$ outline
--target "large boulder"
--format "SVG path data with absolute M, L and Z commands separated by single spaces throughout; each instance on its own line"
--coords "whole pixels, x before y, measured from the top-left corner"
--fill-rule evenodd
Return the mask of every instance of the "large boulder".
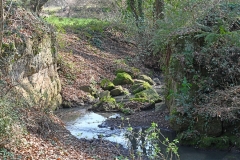
M 136 81 L 138 80 L 134 80 L 134 85 L 132 85 L 131 89 L 133 94 L 135 94 L 147 89 L 150 89 L 152 87 L 148 82 L 142 81 L 141 83 L 141 80 Z
M 154 85 L 155 83 L 149 76 L 145 75 L 141 75 L 137 78 L 139 79 L 147 82 L 151 85 Z
M 132 84 L 133 84 L 134 81 L 133 80 L 131 76 L 127 73 L 123 72 L 124 73 L 118 73 L 117 76 L 113 81 L 114 84 L 117 85 Z
M 123 86 L 115 86 L 115 88 L 114 89 L 110 91 L 111 96 L 119 96 L 124 94 L 125 93 L 123 88 L 121 87 Z
M 114 82 L 112 82 L 108 79 L 103 79 L 100 83 L 101 88 L 104 90 L 109 90 L 109 91 L 113 89 L 114 89 L 115 85 L 112 83 Z
M 151 88 L 144 90 L 136 94 L 135 95 L 135 96 L 132 100 L 138 101 L 138 99 L 143 102 L 149 102 L 153 103 L 162 101 L 162 99 L 155 90 L 151 87 Z
M 128 65 L 124 65 L 124 67 L 122 66 L 118 66 L 118 71 L 117 69 L 116 74 L 121 73 L 128 73 L 131 77 L 135 78 L 138 77 L 138 76 L 140 72 L 140 70 L 134 67 L 129 67 Z
M 81 90 L 90 94 L 91 95 L 95 96 L 97 93 L 97 89 L 91 85 L 83 85 L 85 86 L 80 86 L 80 90 Z
M 119 109 L 118 104 L 117 104 L 115 99 L 109 96 L 109 94 L 106 94 L 108 95 L 102 97 L 99 101 L 99 102 L 93 105 L 89 110 L 98 111 L 107 111 L 105 112 L 112 111 L 118 111 Z
M 118 111 L 118 107 L 116 103 L 112 97 L 111 101 L 109 98 L 109 100 L 105 102 L 106 101 L 101 101 L 93 106 L 90 110 L 98 112 L 105 112 L 114 111 Z

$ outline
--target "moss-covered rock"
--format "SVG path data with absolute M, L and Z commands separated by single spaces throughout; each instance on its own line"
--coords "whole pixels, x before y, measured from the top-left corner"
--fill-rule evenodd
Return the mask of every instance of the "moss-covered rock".
M 118 85 L 129 84 L 133 84 L 134 81 L 133 80 L 131 76 L 127 73 L 123 72 L 124 73 L 118 73 L 117 76 L 113 81 L 114 85 Z
M 139 79 L 147 82 L 151 85 L 154 85 L 155 83 L 149 76 L 145 75 L 141 75 L 137 78 Z
M 90 85 L 86 85 L 84 86 L 80 86 L 80 90 L 81 90 L 85 92 L 89 93 L 93 96 L 95 96 L 97 93 L 97 89 L 94 87 Z
M 92 106 L 93 107 L 89 109 L 91 110 L 96 111 L 118 111 L 119 109 L 118 104 L 117 104 L 115 99 L 108 95 L 110 94 L 108 94 L 109 92 L 109 90 L 107 94 L 106 96 L 102 96 L 100 99 L 100 101 Z
M 146 81 L 138 79 L 134 79 L 134 85 L 137 84 L 141 84 L 145 82 L 146 82 Z
M 140 72 L 141 71 L 137 68 L 133 67 L 126 67 L 125 65 L 125 68 L 119 68 L 116 72 L 116 74 L 121 73 L 128 73 L 128 74 L 132 76 L 130 77 L 136 77 L 134 78 L 138 77 L 138 76 Z
M 115 88 L 110 91 L 110 95 L 113 96 L 119 96 L 124 94 L 124 88 L 123 90 L 122 86 L 115 86 Z
M 189 131 L 185 131 L 179 134 L 178 133 L 177 139 L 179 139 L 180 143 L 180 144 L 185 145 L 189 145 L 198 147 L 202 149 L 207 149 L 212 148 L 224 150 L 229 149 L 229 148 L 232 144 L 231 145 L 231 140 L 229 137 L 225 136 L 216 137 L 208 136 L 200 134 L 197 130 L 187 130 Z M 234 137 L 233 139 L 235 140 Z
M 133 98 L 142 98 L 148 100 L 149 102 L 153 101 L 152 102 L 160 101 L 161 99 L 161 98 L 156 91 L 156 90 L 151 87 L 151 88 L 144 90 L 134 95 L 136 96 Z
M 109 91 L 113 89 L 114 89 L 115 85 L 112 83 L 114 82 L 112 82 L 108 79 L 103 79 L 100 84 L 101 88 L 104 90 L 109 90 Z
M 108 97 L 112 97 L 110 95 L 110 91 L 104 91 L 99 94 L 99 98 L 102 99 Z
M 131 87 L 133 94 L 135 94 L 147 89 L 150 89 L 152 87 L 149 83 L 144 81 L 143 83 L 139 83 L 135 84 Z

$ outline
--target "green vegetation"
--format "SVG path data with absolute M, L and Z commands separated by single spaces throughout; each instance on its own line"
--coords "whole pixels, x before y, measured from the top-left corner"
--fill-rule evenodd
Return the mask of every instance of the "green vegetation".
M 153 100 L 149 100 L 145 98 L 132 98 L 129 100 L 134 101 L 144 103 L 144 102 L 153 103 L 155 102 Z
M 81 31 L 88 31 L 89 33 L 90 34 L 95 32 L 98 33 L 102 33 L 105 29 L 108 25 L 109 27 L 109 22 L 105 21 L 103 21 L 95 19 L 72 18 L 60 17 L 51 16 L 47 18 L 46 17 L 46 21 L 55 26 L 59 32 L 61 32 L 65 30 L 71 30 L 75 32 L 77 31 L 77 32 L 81 33 Z
M 135 56 L 144 63 L 150 63 L 152 68 L 161 70 L 165 75 L 166 86 L 168 95 L 166 95 L 166 102 L 170 111 L 170 121 L 173 129 L 179 132 L 178 138 L 182 144 L 197 146 L 201 148 L 210 148 L 227 149 L 232 146 L 240 147 L 239 139 L 236 135 L 240 135 L 239 125 L 240 99 L 239 95 L 240 91 L 240 74 L 239 70 L 240 58 L 240 19 L 239 15 L 240 5 L 239 0 L 223 0 L 219 1 L 199 0 L 176 0 L 172 1 L 166 0 L 151 0 L 147 1 L 139 0 L 117 0 L 118 9 L 123 15 L 112 18 L 117 18 L 115 26 L 112 21 L 91 18 L 87 19 L 79 18 L 70 18 L 51 16 L 46 18 L 46 21 L 55 26 L 58 32 L 63 33 L 67 31 L 76 33 L 81 37 L 86 38 L 90 43 L 98 48 L 102 48 L 104 34 L 107 30 L 110 37 L 119 42 L 135 46 L 139 49 L 139 54 Z M 111 90 L 117 85 L 133 84 L 132 89 L 135 97 L 130 100 L 141 102 L 148 102 L 152 103 L 163 100 L 151 86 L 154 82 L 148 77 L 142 74 L 139 78 L 147 82 L 140 82 L 134 83 L 132 77 L 136 77 L 140 72 L 138 68 L 130 67 L 130 63 L 135 63 L 133 56 L 126 56 L 125 58 L 116 60 L 113 62 L 129 69 L 117 69 L 116 77 L 112 82 L 107 79 L 102 80 L 101 87 L 105 90 Z M 0 144 L 6 140 L 11 139 L 13 133 L 11 128 L 18 118 L 17 111 L 13 109 L 16 104 L 11 104 L 5 97 L 0 99 Z M 59 70 L 67 81 L 67 84 L 73 84 L 76 79 L 76 72 L 80 72 L 73 62 L 64 60 L 64 56 L 68 57 L 70 55 L 59 55 L 57 62 Z M 109 95 L 100 97 L 100 102 L 94 106 L 100 107 L 100 111 L 110 111 L 119 109 L 126 114 L 131 113 L 131 110 L 116 103 L 115 99 Z M 159 135 L 159 131 L 155 123 L 145 133 L 146 138 L 153 142 L 154 152 L 150 157 L 154 159 L 162 158 L 167 159 L 170 157 L 162 157 L 161 150 L 157 143 Z M 162 142 L 167 148 L 167 153 L 172 152 L 178 157 L 176 145 L 177 141 L 171 143 L 166 139 Z M 2 43 L 2 52 L 6 55 L 15 51 L 16 46 L 12 43 Z M 23 26 L 21 31 L 33 29 L 40 33 L 46 32 L 36 24 L 34 27 Z M 37 5 L 31 1 L 30 9 L 38 14 L 44 3 Z M 65 38 L 58 35 L 59 41 L 59 47 L 62 49 L 66 47 Z M 108 6 L 98 7 L 105 13 L 111 12 L 115 9 Z M 97 96 L 97 89 L 95 81 L 92 85 L 94 89 L 93 95 Z M 35 45 L 32 49 L 35 54 L 39 53 L 39 48 Z M 16 23 L 8 17 L 6 21 L 10 24 Z M 0 60 L 7 63 L 11 62 L 11 58 Z M 20 34 L 13 29 L 19 39 Z M 4 150 L 0 150 L 0 153 L 8 153 Z M 6 31 L 4 34 L 10 36 L 10 33 Z M 56 48 L 52 48 L 52 52 L 56 52 Z M 133 129 L 129 127 L 128 131 L 131 132 Z M 36 38 L 41 41 L 41 36 Z M 8 70 L 4 65 L 2 68 Z M 10 6 L 11 2 L 6 2 Z
M 6 99 L 0 99 L 0 144 L 5 144 L 9 143 L 9 141 L 13 135 L 14 132 L 13 131 L 14 124 L 17 123 L 17 118 L 18 118 L 16 110 L 14 110 L 14 106 L 16 105 L 10 102 Z
M 216 147 L 218 149 L 228 149 L 229 147 L 229 137 L 225 136 L 220 136 L 222 137 L 202 137 L 201 142 L 199 146 L 201 148 L 205 148 Z
M 144 90 L 149 89 L 152 87 L 148 82 L 145 82 L 141 83 L 135 84 L 130 88 L 132 89 L 134 94 L 138 93 Z
M 149 76 L 145 75 L 139 75 L 138 79 L 148 82 L 151 86 L 152 84 L 153 86 L 154 82 Z
M 116 74 L 120 73 L 124 73 L 124 72 L 129 74 L 131 77 L 135 78 L 139 75 L 140 71 L 140 70 L 134 67 L 129 67 L 125 61 L 123 60 L 116 60 L 115 62 L 119 64 L 121 64 L 125 66 L 122 68 L 117 69 Z
M 159 101 L 161 99 L 158 94 L 153 88 L 149 88 L 149 89 L 144 90 L 136 94 L 135 93 L 135 98 L 146 99 L 147 101 L 152 102 Z
M 113 83 L 116 85 L 129 84 L 133 84 L 134 81 L 133 81 L 131 76 L 127 73 L 123 72 L 124 73 L 117 73 L 117 77 L 113 80 Z
M 138 159 L 138 155 L 140 158 L 143 154 L 147 154 L 150 159 L 161 159 L 165 160 L 180 159 L 180 157 L 178 153 L 178 148 L 177 144 L 179 143 L 177 139 L 176 139 L 171 142 L 170 143 L 169 139 L 164 136 L 156 123 L 152 123 L 150 127 L 148 128 L 143 128 L 140 130 L 133 128 L 129 123 L 129 127 L 127 129 L 127 137 L 131 143 L 135 143 L 142 147 L 143 152 L 138 152 L 137 156 L 133 154 L 132 155 L 131 159 Z M 150 143 L 151 147 L 147 148 Z
M 109 91 L 115 88 L 113 87 L 115 86 L 109 79 L 103 79 L 100 83 L 100 87 L 101 85 L 102 89 L 106 90 L 110 90 Z
M 203 147 L 214 147 L 222 149 L 225 144 L 227 149 L 229 140 L 223 134 L 225 129 L 228 129 L 228 125 L 221 129 L 219 119 L 223 122 L 233 121 L 234 125 L 231 125 L 231 132 L 239 133 L 239 129 L 238 113 L 240 109 L 238 104 L 240 100 L 236 93 L 240 86 L 239 61 L 239 57 L 240 45 L 239 41 L 240 31 L 239 11 L 240 7 L 239 1 L 235 0 L 230 2 L 226 0 L 218 1 L 199 0 L 193 1 L 186 0 L 178 1 L 164 1 L 158 0 L 154 1 L 128 0 L 126 5 L 120 5 L 124 17 L 123 21 L 127 23 L 130 31 L 135 34 L 135 39 L 142 49 L 141 55 L 144 59 L 149 61 L 164 72 L 167 85 L 166 103 L 170 109 L 171 115 L 172 127 L 176 129 L 180 132 L 187 132 L 186 136 L 179 137 L 187 139 L 193 137 L 190 141 L 191 145 L 199 144 Z M 145 99 L 148 94 L 139 92 L 135 97 Z M 207 138 L 198 138 L 206 134 Z M 215 131 L 209 129 L 214 127 Z M 193 135 L 197 133 L 200 135 Z M 208 138 L 213 136 L 215 138 Z

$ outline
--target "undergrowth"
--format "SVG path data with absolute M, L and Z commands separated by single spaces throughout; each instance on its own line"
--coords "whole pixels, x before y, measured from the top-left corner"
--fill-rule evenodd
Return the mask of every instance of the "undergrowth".
M 126 132 L 125 137 L 127 138 L 128 142 L 128 148 L 130 155 L 130 159 L 135 159 L 137 160 L 144 159 L 144 157 L 147 157 L 154 160 L 156 159 L 163 160 L 167 160 L 180 159 L 180 157 L 178 153 L 178 148 L 177 144 L 179 143 L 177 139 L 171 140 L 162 133 L 157 124 L 153 122 L 150 127 L 146 128 L 147 127 L 137 128 L 133 128 L 129 122 L 129 119 L 126 119 L 122 118 L 122 121 L 128 121 L 128 127 L 126 128 Z M 128 158 L 121 156 L 117 158 L 127 160 Z

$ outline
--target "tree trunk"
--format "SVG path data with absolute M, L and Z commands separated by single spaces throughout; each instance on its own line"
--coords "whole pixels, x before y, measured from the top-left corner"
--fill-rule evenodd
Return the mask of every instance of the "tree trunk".
M 143 4 L 142 0 L 138 0 L 138 10 L 139 18 L 138 23 L 140 28 L 143 24 L 144 18 L 143 8 Z
M 128 5 L 130 9 L 130 10 L 132 13 L 135 19 L 137 27 L 140 27 L 138 26 L 139 16 L 137 12 L 136 1 L 134 0 L 128 0 Z
M 4 19 L 3 14 L 4 16 L 3 4 L 3 0 L 0 0 L 0 57 L 2 57 L 2 50 L 3 36 L 4 24 L 3 26 L 4 22 Z
M 154 8 L 155 12 L 155 16 L 154 14 L 155 17 L 155 20 L 159 19 L 163 19 L 164 17 L 164 11 L 163 13 L 164 9 L 164 0 L 155 0 L 155 7 L 154 5 L 155 9 Z
M 43 5 L 47 2 L 49 1 L 47 0 L 29 0 L 31 1 L 26 0 L 22 0 L 24 5 L 24 7 L 25 7 L 36 13 L 38 14 L 36 15 L 39 15 L 42 9 Z

